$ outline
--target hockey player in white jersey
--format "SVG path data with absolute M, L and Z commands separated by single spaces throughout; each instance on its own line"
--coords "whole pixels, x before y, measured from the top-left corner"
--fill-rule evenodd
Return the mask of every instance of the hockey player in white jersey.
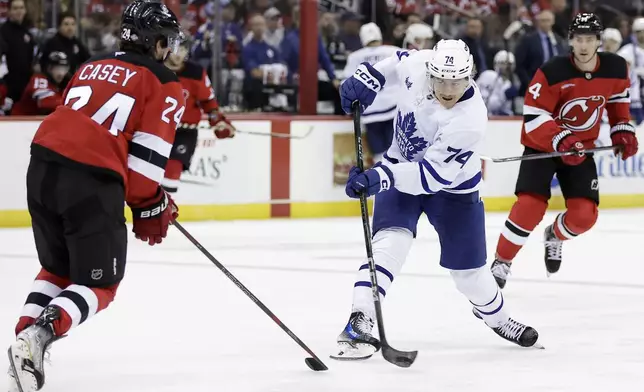
M 369 150 L 372 154 L 375 162 L 382 160 L 382 156 L 391 144 L 393 136 L 393 122 L 396 112 L 396 100 L 399 94 L 399 86 L 389 85 L 379 93 L 370 107 L 365 110 L 361 117 L 362 122 L 365 126 Z M 401 48 L 382 44 L 382 34 L 380 28 L 372 22 L 362 26 L 359 33 L 363 48 L 349 54 L 344 71 L 345 75 L 352 75 L 361 63 L 367 62 L 372 65 L 392 55 Z
M 477 83 L 489 114 L 499 116 L 509 116 L 514 114 L 513 107 L 514 100 L 518 95 L 518 79 L 514 73 L 516 63 L 514 54 L 505 50 L 500 50 L 494 57 L 494 69 L 484 71 L 478 76 Z
M 642 98 L 642 78 L 644 78 L 644 16 L 634 20 L 632 27 L 632 31 L 636 38 L 636 41 L 625 45 L 617 51 L 617 54 L 624 58 L 628 62 L 630 70 L 629 76 L 631 83 L 630 93 L 631 103 L 630 108 L 632 117 L 638 126 L 644 119 L 644 112 Z
M 363 172 L 355 167 L 351 169 L 345 191 L 350 198 L 359 198 L 360 194 L 375 195 L 373 222 L 373 252 L 380 294 L 384 298 L 392 282 L 401 269 L 410 249 L 420 215 L 424 212 L 438 234 L 441 246 L 440 265 L 449 269 L 458 289 L 474 306 L 488 326 L 502 338 L 525 347 L 533 346 L 539 337 L 536 330 L 510 318 L 505 308 L 503 296 L 486 264 L 486 247 L 484 209 L 478 191 L 481 180 L 481 164 L 479 154 L 487 124 L 487 112 L 479 91 L 472 79 L 473 60 L 466 44 L 460 40 L 442 40 L 431 50 L 401 51 L 374 65 L 362 63 L 353 76 L 342 84 L 340 90 L 343 108 L 348 113 L 352 111 L 352 102 L 358 101 L 361 112 L 369 107 L 383 86 L 400 85 L 403 90 L 398 99 L 394 141 L 384 157 L 383 163 Z M 352 312 L 349 321 L 337 339 L 338 349 L 335 359 L 366 359 L 378 350 L 380 343 L 372 334 L 375 314 L 367 263 L 360 267 L 354 288 Z

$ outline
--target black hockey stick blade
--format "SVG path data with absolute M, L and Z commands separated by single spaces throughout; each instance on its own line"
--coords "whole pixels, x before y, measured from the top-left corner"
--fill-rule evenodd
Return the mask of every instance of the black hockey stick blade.
M 315 371 L 324 371 L 328 370 L 328 368 L 321 360 L 311 357 L 305 359 L 305 362 L 309 368 Z
M 418 351 L 414 351 L 408 352 L 397 350 L 387 344 L 382 344 L 382 354 L 384 359 L 393 364 L 400 367 L 407 368 L 411 366 L 414 362 L 417 356 Z

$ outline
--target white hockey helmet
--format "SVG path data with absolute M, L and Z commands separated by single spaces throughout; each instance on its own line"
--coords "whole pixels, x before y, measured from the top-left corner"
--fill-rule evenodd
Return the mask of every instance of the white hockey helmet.
M 383 41 L 382 33 L 379 27 L 375 23 L 371 22 L 366 24 L 360 27 L 359 35 L 362 45 L 366 46 L 370 43 L 376 41 Z
M 514 54 L 505 50 L 501 50 L 495 54 L 494 59 L 494 67 L 497 72 L 501 70 L 514 69 L 516 61 Z
M 618 29 L 612 28 L 606 28 L 602 34 L 602 41 L 604 42 L 607 40 L 611 40 L 615 41 L 620 46 L 623 40 L 621 34 Z
M 474 64 L 473 59 L 468 46 L 460 39 L 458 40 L 441 40 L 433 48 L 434 51 L 432 59 L 428 63 L 428 69 L 431 76 L 440 79 L 463 79 L 471 76 Z
M 432 28 L 428 25 L 423 23 L 415 23 L 408 26 L 406 30 L 405 35 L 403 42 L 403 48 L 408 49 L 410 45 L 411 48 L 420 50 L 421 49 L 428 49 L 424 46 L 433 39 L 434 35 Z
M 632 26 L 632 31 L 635 33 L 639 31 L 644 31 L 644 17 L 639 17 L 634 20 Z

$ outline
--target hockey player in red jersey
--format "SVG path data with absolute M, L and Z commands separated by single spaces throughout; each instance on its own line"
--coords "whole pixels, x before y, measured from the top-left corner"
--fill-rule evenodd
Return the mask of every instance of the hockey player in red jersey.
M 219 109 L 211 82 L 204 68 L 198 64 L 188 60 L 190 43 L 186 40 L 177 54 L 170 54 L 165 61 L 165 65 L 177 74 L 183 89 L 183 93 L 186 100 L 186 109 L 179 126 L 166 168 L 165 174 L 162 184 L 164 189 L 172 194 L 178 190 L 181 173 L 190 168 L 191 161 L 197 145 L 198 137 L 198 125 L 204 113 L 208 116 L 209 122 L 214 131 L 216 137 L 220 139 L 235 137 L 235 128 Z
M 173 202 L 160 185 L 177 126 L 185 109 L 185 101 L 177 76 L 161 63 L 170 51 L 177 50 L 182 36 L 177 18 L 160 1 L 136 0 L 125 9 L 122 19 L 120 51 L 91 59 L 80 68 L 69 83 L 62 104 L 42 122 L 31 144 L 31 159 L 27 174 L 27 198 L 37 251 L 42 268 L 31 289 L 16 327 L 17 340 L 9 348 L 11 388 L 23 392 L 38 390 L 44 385 L 43 358 L 49 345 L 108 306 L 114 298 L 126 265 L 127 232 L 123 207 L 126 202 L 132 210 L 135 237 L 152 245 L 161 243 L 176 212 Z
M 598 51 L 603 26 L 595 14 L 583 13 L 576 16 L 569 29 L 569 37 L 572 49 L 572 55 L 556 57 L 541 66 L 534 76 L 525 94 L 524 117 L 521 141 L 525 148 L 524 155 L 553 151 L 566 152 L 593 148 L 600 129 L 602 113 L 606 111 L 609 119 L 612 144 L 619 147 L 618 152 L 624 161 L 637 153 L 638 147 L 634 126 L 630 123 L 629 106 L 630 101 L 628 69 L 626 61 L 618 55 Z M 560 269 L 563 242 L 574 238 L 592 228 L 598 216 L 599 186 L 595 163 L 591 154 L 576 154 L 557 158 L 522 161 L 515 192 L 518 197 L 503 228 L 496 250 L 496 259 L 490 267 L 500 287 L 505 287 L 512 260 L 527 240 L 529 235 L 543 218 L 550 198 L 550 183 L 556 172 L 566 203 L 566 211 L 558 215 L 553 223 L 546 228 L 544 235 L 546 268 L 549 273 L 555 273 Z
M 66 54 L 62 52 L 52 52 L 49 56 L 48 66 L 44 73 L 37 73 L 33 75 L 29 83 L 23 93 L 20 100 L 14 105 L 11 114 L 14 115 L 47 115 L 54 111 L 58 105 L 62 104 L 62 92 L 61 86 L 69 71 L 69 61 Z

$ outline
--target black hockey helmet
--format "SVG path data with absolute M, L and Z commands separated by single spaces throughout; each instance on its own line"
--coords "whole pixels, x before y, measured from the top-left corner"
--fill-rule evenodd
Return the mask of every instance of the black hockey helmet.
M 569 39 L 572 39 L 576 34 L 595 35 L 601 40 L 601 34 L 604 29 L 604 27 L 598 16 L 593 13 L 580 13 L 576 15 L 569 28 Z
M 68 57 L 64 52 L 56 51 L 50 53 L 47 59 L 47 65 L 52 66 L 68 66 L 70 65 Z
M 121 41 L 129 44 L 140 49 L 145 53 L 153 53 L 156 47 L 156 43 L 161 40 L 164 46 L 170 47 L 173 52 L 177 52 L 183 37 L 178 19 L 174 13 L 158 0 L 136 0 L 127 6 L 122 15 L 121 28 Z

